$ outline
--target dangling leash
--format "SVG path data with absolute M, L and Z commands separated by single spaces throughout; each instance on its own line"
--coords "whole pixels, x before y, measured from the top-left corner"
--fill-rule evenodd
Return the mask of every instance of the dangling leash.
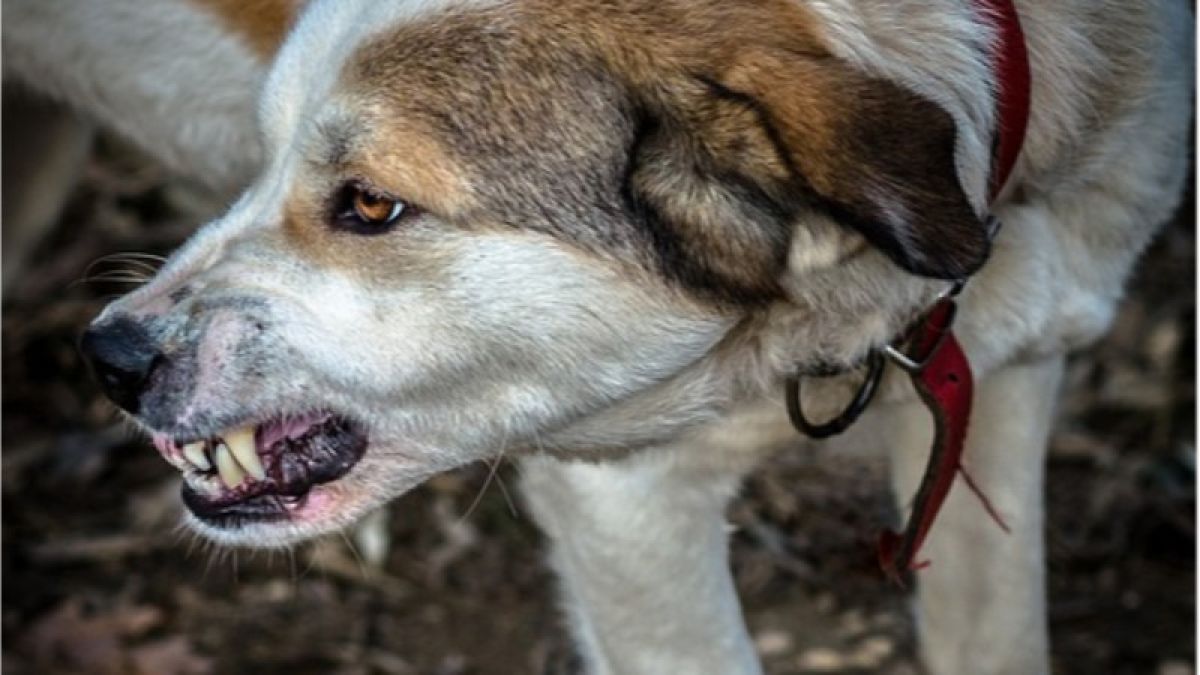
M 895 341 L 872 350 L 867 359 L 867 376 L 846 408 L 829 422 L 813 423 L 803 413 L 800 397 L 801 378 L 795 375 L 784 384 L 788 415 L 796 428 L 812 438 L 824 438 L 843 432 L 859 417 L 871 401 L 888 361 L 908 373 L 919 396 L 933 416 L 935 431 L 929 460 L 913 502 L 912 513 L 902 532 L 884 531 L 879 538 L 878 553 L 883 572 L 899 583 L 904 572 L 925 567 L 929 562 L 915 559 L 956 478 L 960 474 L 994 520 L 1007 532 L 1008 527 L 961 465 L 973 397 L 973 379 L 970 364 L 952 329 L 956 311 L 955 298 L 964 287 L 966 279 L 955 282 L 918 320 Z M 1024 34 L 1012 0 L 977 0 L 981 12 L 995 23 L 996 44 L 992 67 L 996 75 L 997 124 L 989 184 L 989 202 L 994 203 L 1010 176 L 1022 147 L 1029 115 L 1031 78 Z M 999 230 L 999 220 L 988 217 L 989 239 Z

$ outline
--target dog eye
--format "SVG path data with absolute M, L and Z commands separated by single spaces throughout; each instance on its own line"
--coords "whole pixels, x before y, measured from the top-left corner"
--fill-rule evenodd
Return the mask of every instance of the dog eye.
M 335 221 L 338 226 L 359 234 L 381 234 L 388 231 L 404 217 L 414 214 L 416 210 L 406 202 L 359 184 L 349 184 L 342 188 L 341 193 L 338 197 L 335 212 Z

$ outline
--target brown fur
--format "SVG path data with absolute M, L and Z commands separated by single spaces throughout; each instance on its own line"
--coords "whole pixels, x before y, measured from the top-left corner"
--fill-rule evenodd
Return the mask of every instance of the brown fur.
M 341 168 L 344 179 L 356 173 L 383 185 L 404 178 L 398 193 L 454 225 L 511 227 L 545 234 L 636 267 L 652 269 L 704 298 L 752 304 L 777 298 L 791 234 L 804 212 L 821 212 L 854 229 L 911 271 L 938 277 L 961 277 L 982 263 L 988 249 L 983 230 L 959 187 L 954 162 L 954 126 L 948 115 L 932 103 L 883 80 L 871 78 L 830 57 L 802 6 L 782 0 L 749 3 L 628 1 L 607 3 L 530 1 L 496 7 L 469 7 L 404 25 L 362 46 L 346 68 L 342 94 L 358 102 L 359 114 L 381 123 L 357 121 L 347 147 L 378 148 L 374 161 Z M 321 259 L 349 267 L 361 256 L 339 252 L 342 246 L 299 218 L 288 231 Z
M 471 197 L 467 180 L 457 165 L 453 154 L 415 120 L 388 116 L 376 117 L 367 113 L 353 128 L 327 129 L 322 139 L 326 147 L 312 149 L 320 159 L 309 164 L 295 188 L 283 230 L 290 243 L 303 251 L 306 258 L 317 264 L 377 279 L 387 279 L 406 272 L 414 257 L 409 222 L 402 222 L 394 236 L 362 236 L 339 230 L 331 221 L 334 206 L 331 197 L 346 180 L 361 181 L 408 204 L 412 216 L 401 217 L 409 221 L 414 217 L 433 217 L 444 222 L 458 222 L 471 208 Z M 364 100 L 357 109 L 368 112 L 372 105 Z M 381 247 L 393 250 L 391 255 L 381 255 Z M 420 263 L 421 269 L 429 269 L 428 259 Z
M 199 6 L 213 13 L 228 29 L 246 42 L 264 61 L 274 55 L 307 0 L 191 0 Z

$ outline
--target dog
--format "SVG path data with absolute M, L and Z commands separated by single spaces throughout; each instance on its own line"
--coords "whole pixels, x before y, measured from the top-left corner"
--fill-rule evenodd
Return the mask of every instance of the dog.
M 759 673 L 727 566 L 725 507 L 743 476 L 774 449 L 796 437 L 783 403 L 786 384 L 804 378 L 797 402 L 813 420 L 834 416 L 861 381 L 864 365 L 963 279 L 954 331 L 976 380 L 963 463 L 990 503 L 956 487 L 920 551 L 936 565 L 914 573 L 921 656 L 931 673 L 1048 673 L 1042 536 L 1042 464 L 1065 355 L 1104 333 L 1133 262 L 1176 206 L 1187 173 L 1193 54 L 1191 7 L 1178 0 L 1016 0 L 1032 89 L 1023 148 L 1003 194 L 988 203 L 1001 84 L 991 59 L 996 18 L 971 0 L 616 0 L 600 3 L 571 0 L 318 0 L 311 2 L 12 0 L 5 6 L 4 43 L 7 74 L 94 115 L 179 172 L 240 195 L 226 214 L 200 230 L 148 284 L 107 306 L 82 342 L 107 394 L 152 436 L 160 452 L 184 474 L 189 525 L 220 544 L 279 547 L 340 528 L 436 474 L 502 454 L 518 459 L 525 502 L 548 537 L 570 627 L 587 673 Z M 884 367 L 878 394 L 852 432 L 890 454 L 896 500 L 903 511 L 919 485 L 935 432 L 928 411 L 898 368 Z M 986 505 L 1004 518 L 1009 534 L 987 522 Z M 989 213 L 1004 225 L 991 237 Z

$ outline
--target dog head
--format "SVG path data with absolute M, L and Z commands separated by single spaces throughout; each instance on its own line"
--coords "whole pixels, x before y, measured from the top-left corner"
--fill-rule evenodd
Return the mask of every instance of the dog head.
M 282 544 L 338 527 L 438 472 L 509 450 L 539 449 L 569 455 L 639 447 L 677 437 L 789 369 L 848 364 L 894 333 L 928 297 L 932 279 L 960 278 L 975 270 L 988 254 L 985 231 L 957 176 L 955 122 L 939 105 L 829 54 L 817 21 L 796 3 L 549 2 L 336 2 L 307 9 L 277 57 L 262 100 L 261 125 L 269 157 L 261 176 L 226 215 L 197 233 L 148 285 L 108 306 L 85 336 L 84 346 L 110 396 L 153 433 L 160 450 L 186 474 L 185 498 L 198 529 L 221 541 L 260 545 Z

